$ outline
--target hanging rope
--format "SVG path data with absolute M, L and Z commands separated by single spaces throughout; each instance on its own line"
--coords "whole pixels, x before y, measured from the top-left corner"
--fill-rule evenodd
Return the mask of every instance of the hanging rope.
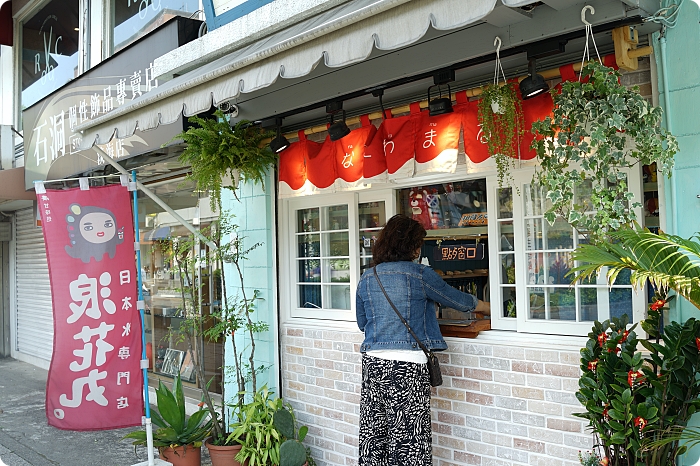
M 497 36 L 494 41 L 494 45 L 496 48 L 496 62 L 495 67 L 494 78 L 493 82 L 496 86 L 499 82 L 499 70 L 500 70 L 504 83 L 506 82 L 506 78 L 500 59 L 500 50 L 502 43 L 501 39 Z
M 593 14 L 595 14 L 595 8 L 589 5 L 585 5 L 581 12 L 581 20 L 585 26 L 585 40 L 586 38 L 583 54 L 581 66 L 581 70 L 579 73 L 579 81 L 581 80 L 583 67 L 586 61 L 590 61 L 590 57 L 589 38 L 593 45 L 599 62 L 602 66 L 603 63 L 596 45 L 592 29 L 592 24 L 586 20 L 586 12 L 589 11 Z
M 676 26 L 681 8 L 684 2 L 684 0 L 672 3 L 667 0 L 661 0 L 661 8 L 656 13 L 649 17 L 644 19 L 645 22 L 652 22 L 663 25 L 667 28 L 673 28 Z

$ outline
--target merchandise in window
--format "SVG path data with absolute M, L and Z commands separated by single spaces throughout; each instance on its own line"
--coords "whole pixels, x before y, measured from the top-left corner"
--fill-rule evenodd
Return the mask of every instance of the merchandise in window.
M 469 293 L 484 301 L 489 301 L 489 254 L 487 229 L 488 221 L 486 179 L 463 181 L 421 186 L 402 189 L 398 192 L 400 213 L 412 218 L 423 225 L 427 233 L 421 252 L 421 262 L 432 267 L 448 284 L 461 291 Z M 438 320 L 442 325 L 467 326 L 477 320 L 489 320 L 489 316 L 467 313 L 438 305 Z
M 22 25 L 21 82 L 22 89 L 21 98 L 22 111 L 39 101 L 78 75 L 79 57 L 79 0 L 52 0 Z
M 140 38 L 144 36 L 174 16 L 181 15 L 190 16 L 199 9 L 199 0 L 112 0 L 110 7 L 110 12 L 112 20 L 111 43 L 111 54 L 115 53 Z

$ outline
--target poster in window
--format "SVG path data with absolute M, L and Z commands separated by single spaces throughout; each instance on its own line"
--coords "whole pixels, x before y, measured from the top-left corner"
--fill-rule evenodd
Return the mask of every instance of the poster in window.
M 190 382 L 194 382 L 195 380 L 194 361 L 190 352 L 188 351 L 184 354 L 184 359 L 181 366 L 180 371 L 181 379 Z

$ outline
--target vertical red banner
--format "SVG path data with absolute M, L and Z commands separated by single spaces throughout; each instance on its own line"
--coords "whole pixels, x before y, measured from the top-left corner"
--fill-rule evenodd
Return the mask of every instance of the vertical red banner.
M 50 425 L 65 430 L 101 430 L 140 425 L 143 412 L 143 380 L 140 362 L 142 349 L 140 316 L 137 307 L 137 278 L 135 266 L 133 219 L 129 192 L 124 186 L 118 185 L 83 190 L 50 190 L 37 196 L 46 246 L 53 303 L 54 331 L 53 354 L 47 383 L 46 414 Z

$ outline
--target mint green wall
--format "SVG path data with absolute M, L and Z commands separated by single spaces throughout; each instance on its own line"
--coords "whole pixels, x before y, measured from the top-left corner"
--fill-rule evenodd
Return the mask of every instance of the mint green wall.
M 678 139 L 680 151 L 675 157 L 675 167 L 671 181 L 665 180 L 665 191 L 667 202 L 667 231 L 686 238 L 700 232 L 700 201 L 697 197 L 700 193 L 700 122 L 697 114 L 700 104 L 700 65 L 695 54 L 700 47 L 700 16 L 698 7 L 693 1 L 684 1 L 676 27 L 666 30 L 666 50 L 663 54 L 658 32 L 653 37 L 654 57 L 657 65 L 660 103 L 668 120 L 666 124 Z M 677 304 L 672 311 L 672 319 L 683 321 L 692 316 L 698 317 L 697 309 L 684 300 L 676 300 Z M 667 74 L 665 83 L 663 77 L 663 58 L 665 58 Z M 667 104 L 663 91 L 668 84 L 669 100 Z M 675 215 L 677 231 L 674 231 L 672 219 Z M 671 193 L 671 186 L 675 182 L 675 193 Z
M 227 189 L 222 194 L 222 205 L 224 210 L 234 215 L 234 223 L 239 226 L 239 236 L 244 238 L 244 245 L 246 249 L 258 242 L 263 244 L 249 253 L 248 259 L 243 266 L 243 278 L 246 296 L 252 296 L 254 290 L 258 289 L 260 298 L 256 304 L 257 311 L 253 314 L 253 321 L 266 321 L 270 327 L 268 332 L 257 334 L 255 339 L 256 347 L 255 359 L 258 365 L 263 364 L 271 367 L 264 373 L 258 375 L 258 388 L 265 384 L 279 396 L 278 383 L 279 368 L 277 360 L 277 312 L 274 300 L 275 280 L 273 267 L 274 249 L 273 235 L 274 225 L 272 189 L 274 187 L 272 178 L 268 176 L 265 182 L 265 192 L 261 186 L 242 183 L 238 190 L 238 199 Z M 228 299 L 233 300 L 236 296 L 240 296 L 241 285 L 236 268 L 231 264 L 224 264 L 224 271 L 226 279 Z M 250 337 L 241 331 L 236 337 L 237 348 L 250 348 Z M 228 377 L 226 391 L 228 400 L 238 391 L 233 377 Z M 234 367 L 232 347 L 229 339 L 226 349 L 226 366 Z
M 663 53 L 658 33 L 653 37 L 654 57 L 657 63 L 660 103 L 667 117 L 666 125 L 678 139 L 680 151 L 675 157 L 675 168 L 672 176 L 675 180 L 675 193 L 671 192 L 671 181 L 665 180 L 665 191 L 667 202 L 667 231 L 686 238 L 700 232 L 700 201 L 697 197 L 700 193 L 700 121 L 697 115 L 700 106 L 700 63 L 697 59 L 697 52 L 700 47 L 700 16 L 698 7 L 693 1 L 684 1 L 676 27 L 666 31 L 666 49 Z M 684 321 L 691 317 L 699 317 L 698 310 L 684 299 L 677 299 L 670 315 L 673 320 Z M 694 465 L 700 457 L 700 449 L 696 448 L 679 459 L 679 466 Z M 691 425 L 700 426 L 700 420 L 697 415 L 691 420 Z M 666 63 L 666 84 L 663 78 L 663 62 L 664 58 Z M 668 84 L 669 97 L 667 102 L 663 92 Z M 676 217 L 677 232 L 673 228 L 672 216 Z

